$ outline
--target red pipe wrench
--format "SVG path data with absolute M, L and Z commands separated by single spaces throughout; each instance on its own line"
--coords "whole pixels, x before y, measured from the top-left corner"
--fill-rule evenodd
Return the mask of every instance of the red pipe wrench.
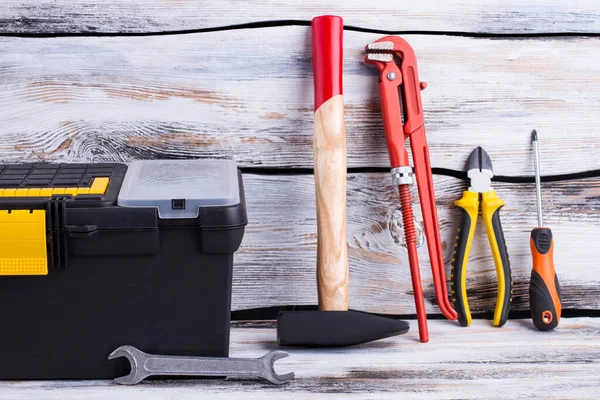
M 405 234 L 421 342 L 428 342 L 427 321 L 416 246 L 416 237 L 409 185 L 414 183 L 413 170 L 410 166 L 404 140 L 409 139 L 422 212 L 424 228 L 432 270 L 437 301 L 443 315 L 450 320 L 457 320 L 457 314 L 448 299 L 444 267 L 429 152 L 425 133 L 423 112 L 420 91 L 426 88 L 426 83 L 419 81 L 415 53 L 411 46 L 402 38 L 394 36 L 386 36 L 366 46 L 365 62 L 377 66 L 380 71 L 379 85 L 380 99 L 387 147 L 390 159 L 393 182 L 399 189 Z

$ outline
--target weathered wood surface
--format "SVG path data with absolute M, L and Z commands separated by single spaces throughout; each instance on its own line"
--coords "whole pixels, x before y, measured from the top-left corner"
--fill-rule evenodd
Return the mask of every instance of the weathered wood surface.
M 13 382 L 0 382 L 0 398 L 15 400 L 54 398 L 65 400 L 84 397 L 88 399 L 162 399 L 166 398 L 189 399 L 207 398 L 216 399 L 268 399 L 289 397 L 307 399 L 318 399 L 326 395 L 346 399 L 362 398 L 377 399 L 472 399 L 477 398 L 500 399 L 524 398 L 565 399 L 597 399 L 600 372 L 600 319 L 577 318 L 562 320 L 559 328 L 553 332 L 537 332 L 529 320 L 511 320 L 502 328 L 495 328 L 485 321 L 474 321 L 470 328 L 462 328 L 448 321 L 430 321 L 431 341 L 425 345 L 416 340 L 416 322 L 411 320 L 411 330 L 405 335 L 355 347 L 333 350 L 289 349 L 290 357 L 278 361 L 276 369 L 280 373 L 294 371 L 297 378 L 283 386 L 275 386 L 262 381 L 233 379 L 228 380 L 148 381 L 133 387 L 118 386 L 109 381 Z M 276 330 L 266 325 L 261 329 L 242 326 L 232 330 L 231 355 L 238 357 L 256 357 L 276 348 Z
M 69 161 L 131 160 L 141 158 L 215 157 L 234 158 L 241 166 L 312 167 L 312 81 L 309 28 L 298 26 L 146 38 L 0 38 L 0 122 L 0 155 L 3 161 L 36 160 Z M 503 175 L 532 174 L 530 132 L 534 126 L 540 132 L 541 156 L 545 175 L 600 168 L 600 137 L 597 129 L 600 104 L 600 42 L 599 38 L 508 40 L 416 35 L 409 38 L 419 57 L 420 76 L 430 84 L 422 94 L 433 166 L 462 170 L 466 156 L 478 144 L 494 154 L 495 173 Z M 345 32 L 345 93 L 349 167 L 389 166 L 378 103 L 376 70 L 362 62 L 364 45 L 382 35 Z
M 300 2 L 264 0 L 245 2 L 229 0 L 214 1 L 192 0 L 181 1 L 165 0 L 130 0 L 126 2 L 115 0 L 75 0 L 67 2 L 58 2 L 54 0 L 37 0 L 31 3 L 20 0 L 4 0 L 0 9 L 0 32 L 134 32 L 165 31 L 206 28 L 259 21 L 290 19 L 310 20 L 317 15 L 333 13 L 344 17 L 346 24 L 374 29 L 401 30 L 455 31 L 508 33 L 521 32 L 600 32 L 600 7 L 596 0 L 561 0 L 549 2 L 544 0 L 511 0 L 488 2 L 461 0 L 444 1 L 426 0 L 417 2 L 405 1 L 373 0 L 366 3 L 360 0 L 328 1 L 309 0 Z
M 316 304 L 316 218 L 313 176 L 304 175 L 272 176 L 244 174 L 249 217 L 249 224 L 241 249 L 235 256 L 234 271 L 233 308 L 239 309 L 290 304 Z M 414 303 L 397 194 L 388 173 L 349 174 L 348 186 L 347 233 L 350 261 L 350 307 L 377 312 L 400 314 L 414 314 Z M 600 249 L 595 239 L 600 233 L 600 178 L 542 184 L 546 224 L 552 228 L 555 236 L 555 264 L 560 278 L 564 308 L 600 309 L 600 277 L 597 272 Z M 494 183 L 498 196 L 506 201 L 501 217 L 512 266 L 514 285 L 513 310 L 528 310 L 528 285 L 531 268 L 529 232 L 536 225 L 535 190 L 533 184 L 508 184 Z M 468 291 L 471 309 L 477 312 L 493 310 L 496 296 L 496 274 L 484 227 L 480 219 L 474 240 L 468 270 Z M 435 185 L 446 269 L 449 273 L 459 214 L 453 203 L 466 187 L 466 182 L 449 177 L 435 176 Z M 428 312 L 438 313 L 427 251 L 424 244 L 418 249 Z M 416 221 L 421 221 L 420 209 L 414 198 Z

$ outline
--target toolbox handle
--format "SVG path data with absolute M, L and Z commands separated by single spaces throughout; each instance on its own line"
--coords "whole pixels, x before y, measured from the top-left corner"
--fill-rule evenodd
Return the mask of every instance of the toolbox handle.
M 65 229 L 69 237 L 77 238 L 78 237 L 90 237 L 98 232 L 98 225 L 85 225 L 83 226 L 66 226 Z

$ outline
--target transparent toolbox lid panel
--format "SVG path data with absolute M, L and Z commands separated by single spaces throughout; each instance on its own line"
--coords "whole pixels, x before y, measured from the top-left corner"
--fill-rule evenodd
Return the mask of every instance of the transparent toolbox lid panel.
M 118 205 L 126 207 L 157 207 L 160 218 L 166 219 L 177 218 L 197 218 L 200 207 L 239 205 L 240 199 L 237 167 L 235 161 L 225 160 L 144 160 L 131 162 L 128 167 L 118 199 Z

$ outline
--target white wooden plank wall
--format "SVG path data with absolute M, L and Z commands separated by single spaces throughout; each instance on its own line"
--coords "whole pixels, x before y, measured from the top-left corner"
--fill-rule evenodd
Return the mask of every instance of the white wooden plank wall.
M 253 217 L 246 234 L 243 247 L 237 255 L 234 271 L 236 283 L 233 294 L 233 304 L 235 309 L 286 304 L 317 304 L 314 273 L 316 246 L 313 176 L 265 176 L 245 174 L 245 183 L 249 214 Z M 348 184 L 348 238 L 350 262 L 350 307 L 383 313 L 410 314 L 414 312 L 414 302 L 397 196 L 388 174 L 350 174 Z M 546 204 L 549 209 L 545 216 L 546 223 L 552 227 L 555 238 L 555 261 L 561 281 L 564 305 L 568 308 L 598 309 L 600 304 L 600 279 L 596 275 L 598 259 L 600 255 L 596 241 L 582 239 L 582 232 L 597 232 L 600 228 L 597 199 L 600 188 L 600 178 L 577 181 L 578 189 L 572 189 L 572 182 L 561 182 L 545 185 Z M 496 184 L 498 195 L 507 202 L 501 216 L 513 271 L 514 289 L 513 310 L 529 310 L 528 288 L 531 265 L 529 245 L 529 232 L 536 223 L 535 194 L 531 184 Z M 483 224 L 479 221 L 469 263 L 468 284 L 471 310 L 493 311 L 496 299 L 495 270 Z M 444 257 L 449 271 L 459 214 L 452 205 L 467 184 L 454 178 L 435 176 L 435 183 Z M 426 245 L 418 249 L 428 312 L 438 313 Z M 421 220 L 420 210 L 415 206 L 416 219 Z
M 245 177 L 250 223 L 241 249 L 236 258 L 234 278 L 234 309 L 287 304 L 315 304 L 314 267 L 316 236 L 312 175 L 288 175 L 283 169 L 312 167 L 312 80 L 309 27 L 286 26 L 153 37 L 1 37 L 2 33 L 13 34 L 174 31 L 270 20 L 310 19 L 314 15 L 333 11 L 344 16 L 347 24 L 370 29 L 467 32 L 508 34 L 542 32 L 598 32 L 600 9 L 593 1 L 526 2 L 515 0 L 485 4 L 478 2 L 371 2 L 366 12 L 362 2 L 350 1 L 336 7 L 312 0 L 295 6 L 266 1 L 252 3 L 150 0 L 126 2 L 82 0 L 65 4 L 45 0 L 31 4 L 9 0 L 0 9 L 0 158 L 4 161 L 127 161 L 141 158 L 230 157 L 249 170 Z M 534 126 L 540 133 L 543 173 L 553 175 L 599 169 L 600 39 L 595 37 L 478 38 L 423 35 L 405 35 L 417 52 L 421 77 L 430 84 L 423 96 L 433 167 L 461 170 L 470 151 L 480 144 L 491 154 L 497 175 L 519 176 L 532 175 L 530 131 Z M 351 306 L 358 309 L 404 314 L 414 312 L 409 273 L 397 217 L 396 196 L 387 173 L 351 173 L 348 197 L 348 237 L 351 259 Z M 556 235 L 556 260 L 567 308 L 600 309 L 597 264 L 600 251 L 593 238 L 599 237 L 600 179 L 593 178 L 544 185 L 545 214 Z M 362 63 L 363 45 L 383 35 L 349 30 L 345 34 L 345 92 L 349 167 L 387 167 L 376 85 L 377 72 Z M 515 279 L 515 310 L 526 310 L 529 268 L 528 232 L 535 223 L 534 193 L 532 184 L 497 184 L 498 193 L 507 203 L 502 215 Z M 490 311 L 495 301 L 495 275 L 485 235 L 481 229 L 476 237 L 468 273 L 472 310 Z M 436 187 L 445 258 L 449 261 L 458 220 L 453 204 L 466 184 L 454 178 L 437 176 Z M 425 247 L 420 250 L 428 311 L 437 313 Z M 262 175 L 251 172 L 257 167 L 282 168 L 281 174 Z
M 528 0 L 480 1 L 458 0 L 444 1 L 436 0 L 406 1 L 372 0 L 367 3 L 360 0 L 328 1 L 308 0 L 303 1 L 261 0 L 243 2 L 232 0 L 209 1 L 203 0 L 130 0 L 126 2 L 115 0 L 72 0 L 68 2 L 58 2 L 54 0 L 25 1 L 21 0 L 4 0 L 0 13 L 0 22 L 4 25 L 3 32 L 138 32 L 184 30 L 241 24 L 258 21 L 289 20 L 293 19 L 310 20 L 316 15 L 334 14 L 343 16 L 346 24 L 365 28 L 399 31 L 414 30 L 512 33 L 519 32 L 600 32 L 600 10 L 595 0 L 555 0 L 550 2 L 545 0 Z
M 148 38 L 0 38 L 0 63 L 4 93 L 0 100 L 0 138 L 0 153 L 6 161 L 16 161 L 24 157 L 43 160 L 106 160 L 125 161 L 137 158 L 176 157 L 223 157 L 236 159 L 241 166 L 312 167 L 312 72 L 309 27 L 282 27 Z M 556 174 L 600 168 L 600 140 L 595 126 L 600 102 L 599 38 L 506 40 L 417 35 L 408 37 L 417 52 L 421 78 L 430 84 L 422 94 L 433 166 L 462 170 L 468 153 L 478 144 L 495 154 L 494 165 L 499 175 L 533 174 L 530 139 L 531 127 L 539 130 L 544 173 Z M 362 62 L 364 46 L 382 35 L 345 32 L 345 93 L 349 167 L 388 167 L 377 89 L 377 71 Z

